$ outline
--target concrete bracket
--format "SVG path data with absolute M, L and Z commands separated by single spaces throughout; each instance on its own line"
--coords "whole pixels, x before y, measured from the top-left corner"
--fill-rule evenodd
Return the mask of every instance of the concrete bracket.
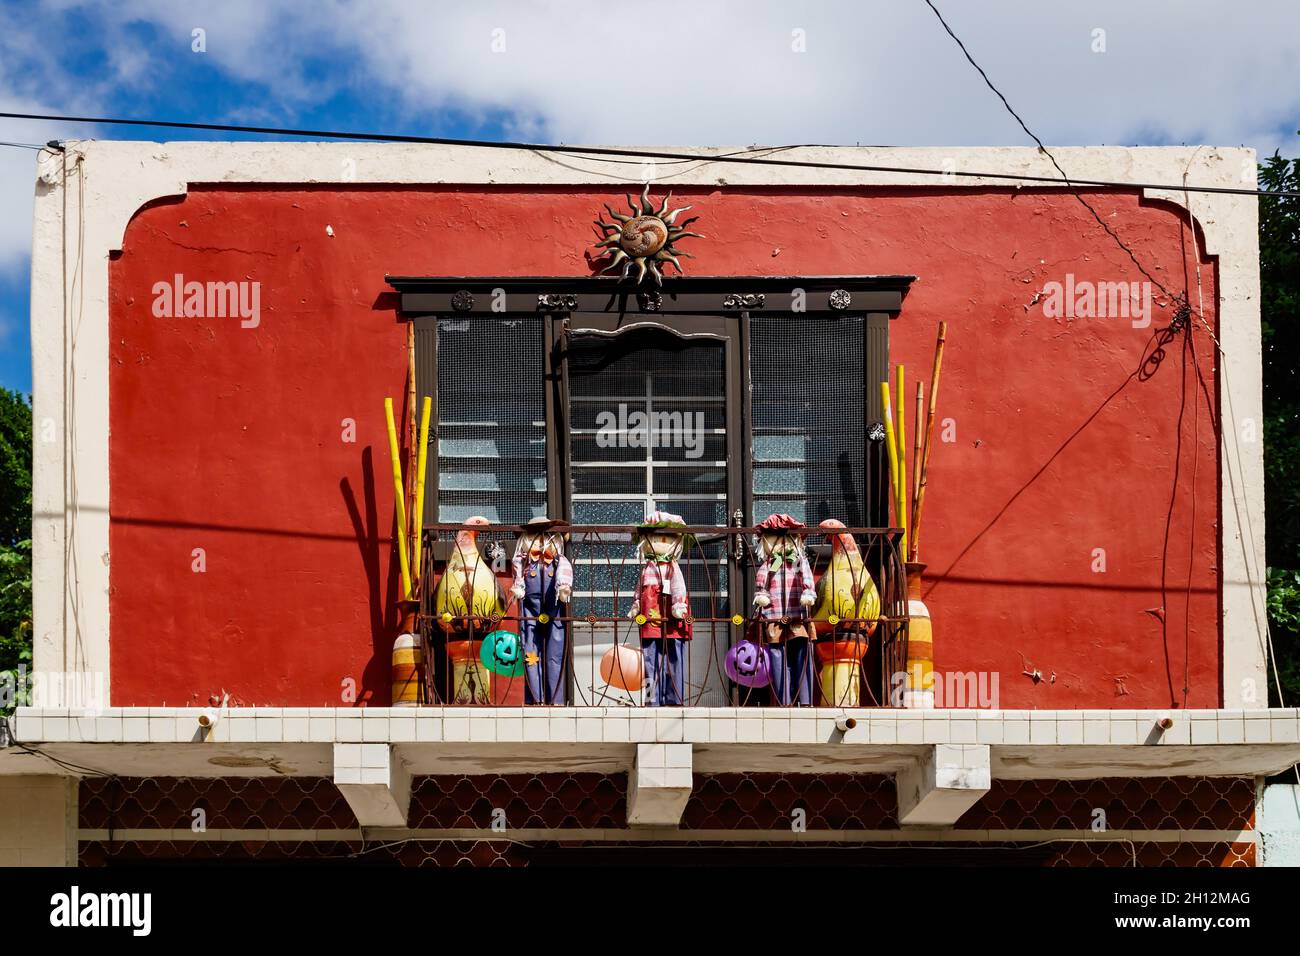
M 896 777 L 899 823 L 905 826 L 950 827 L 972 806 L 991 789 L 990 749 L 988 745 L 962 745 L 938 744 L 930 748 L 911 765 L 899 771 Z
M 629 776 L 628 811 L 629 826 L 677 827 L 693 788 L 692 745 L 688 743 L 639 743 L 637 747 L 635 763 Z
M 334 782 L 353 811 L 361 827 L 407 827 L 412 775 L 391 744 L 383 743 L 335 743 L 333 747 L 334 759 Z

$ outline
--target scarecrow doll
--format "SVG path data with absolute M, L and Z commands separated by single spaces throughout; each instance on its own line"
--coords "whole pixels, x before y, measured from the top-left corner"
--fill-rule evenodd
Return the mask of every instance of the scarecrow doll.
M 686 545 L 685 521 L 679 516 L 656 510 L 636 531 L 638 553 L 645 561 L 637 586 L 636 599 L 628 615 L 639 625 L 646 687 L 645 706 L 680 706 L 684 700 L 688 662 L 687 642 L 692 638 L 693 627 L 685 578 L 678 562 Z
M 813 575 L 803 545 L 804 524 L 786 514 L 773 514 L 757 526 L 760 536 L 757 552 L 760 563 L 756 570 L 754 604 L 763 623 L 762 632 L 766 642 L 771 685 L 776 702 L 783 705 L 812 703 L 814 662 L 811 647 L 814 631 L 808 610 L 816 600 Z
M 525 668 L 525 703 L 567 704 L 565 665 L 566 639 L 561 604 L 569 604 L 572 594 L 573 568 L 563 551 L 563 536 L 557 529 L 565 522 L 543 518 L 533 518 L 524 525 L 512 559 L 513 581 L 510 594 L 520 602 L 520 632 Z

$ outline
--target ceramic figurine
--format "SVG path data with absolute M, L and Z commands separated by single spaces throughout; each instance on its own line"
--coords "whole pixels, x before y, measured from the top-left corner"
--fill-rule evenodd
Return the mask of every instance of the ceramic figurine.
M 636 599 L 628 615 L 639 625 L 645 684 L 645 705 L 650 706 L 680 706 L 684 701 L 689 656 L 687 642 L 692 638 L 693 624 L 684 573 L 678 563 L 686 544 L 683 530 L 686 526 L 683 518 L 656 510 L 636 531 L 638 553 L 645 561 L 638 583 Z
M 816 648 L 820 667 L 820 687 L 823 704 L 847 707 L 859 707 L 861 694 L 861 662 L 868 649 L 868 640 L 876 627 L 881 608 L 880 594 L 865 564 L 856 540 L 846 531 L 843 523 L 835 519 L 825 519 L 818 525 L 826 534 L 831 546 L 830 559 L 816 587 L 817 600 L 811 615 L 820 638 Z
M 566 637 L 562 605 L 571 602 L 574 569 L 563 551 L 563 534 L 556 530 L 565 522 L 543 518 L 533 518 L 524 525 L 512 559 L 513 577 L 511 596 L 520 602 L 520 635 L 525 666 L 525 704 L 567 704 L 566 655 Z
M 455 704 L 487 704 L 492 702 L 490 673 L 481 663 L 479 649 L 475 645 L 495 629 L 506 608 L 505 596 L 488 560 L 480 551 L 477 543 L 478 529 L 491 523 L 483 516 L 468 517 L 461 531 L 457 532 L 454 547 L 434 596 L 435 619 L 448 636 L 446 649 L 452 672 L 449 702 Z
M 808 612 L 816 599 L 813 576 L 804 548 L 803 537 L 804 525 L 787 514 L 774 514 L 757 526 L 760 536 L 757 552 L 760 563 L 756 569 L 754 604 L 762 620 L 774 703 L 810 705 L 813 701 L 813 658 L 811 646 L 815 631 Z

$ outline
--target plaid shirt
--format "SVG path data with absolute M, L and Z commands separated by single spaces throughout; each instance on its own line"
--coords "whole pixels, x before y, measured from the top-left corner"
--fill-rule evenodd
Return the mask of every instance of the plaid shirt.
M 755 579 L 755 597 L 765 596 L 771 601 L 769 605 L 761 609 L 762 616 L 769 620 L 779 620 L 783 618 L 805 618 L 809 609 L 800 603 L 805 594 L 816 596 L 812 589 L 814 578 L 804 549 L 796 546 L 798 557 L 793 559 L 783 555 L 774 555 L 766 559 L 757 569 Z

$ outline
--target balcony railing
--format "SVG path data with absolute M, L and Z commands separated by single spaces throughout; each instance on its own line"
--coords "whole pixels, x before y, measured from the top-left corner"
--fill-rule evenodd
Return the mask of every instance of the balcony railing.
M 567 525 L 556 529 L 573 572 L 569 601 L 537 595 L 538 583 L 524 601 L 511 595 L 519 526 L 439 524 L 424 529 L 418 621 L 422 653 L 418 690 L 406 695 L 406 701 L 448 705 L 689 706 L 898 706 L 898 683 L 907 663 L 908 608 L 906 580 L 898 529 L 863 528 L 809 529 L 798 538 L 815 582 L 816 601 L 807 607 L 793 594 L 783 606 L 756 607 L 753 600 L 761 530 L 753 527 L 687 527 L 675 572 L 680 573 L 690 609 L 683 615 L 680 598 L 653 599 L 641 586 L 662 572 L 648 572 L 633 529 L 623 526 Z

